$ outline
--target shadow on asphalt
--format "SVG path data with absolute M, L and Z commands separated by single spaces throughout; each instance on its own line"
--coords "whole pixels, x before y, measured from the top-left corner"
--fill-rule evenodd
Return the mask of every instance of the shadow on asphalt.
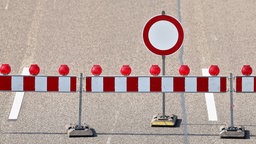
M 165 133 L 167 134 L 162 133 L 164 134 L 154 133 L 129 133 L 115 132 L 111 133 L 113 132 L 109 132 L 103 133 L 105 132 L 101 132 L 99 133 L 95 133 L 97 134 L 96 136 L 103 135 L 107 135 L 126 136 L 128 135 L 133 136 L 181 136 L 185 135 L 183 133 L 177 134 L 169 134 Z M 27 135 L 66 135 L 66 133 L 62 133 L 48 132 L 5 132 L 2 134 L 11 134 L 18 135 L 22 134 Z M 217 134 L 188 134 L 188 136 L 220 136 Z
M 68 133 L 63 133 L 51 132 L 4 132 L 1 134 L 15 134 L 20 135 L 18 134 L 32 135 L 64 135 L 65 134 L 65 135 Z
M 184 136 L 184 134 L 182 133 L 138 133 L 130 132 L 132 133 L 126 132 L 101 132 L 97 133 L 96 130 L 93 129 L 94 133 L 94 136 L 92 137 L 96 137 L 101 135 L 122 136 Z M 5 132 L 1 131 L 1 134 L 22 135 L 20 134 L 27 135 L 67 135 L 67 133 L 53 132 L 14 132 L 16 131 Z M 198 134 L 188 133 L 188 136 L 196 136 L 200 137 L 204 136 L 206 137 L 210 136 L 219 137 L 219 134 Z M 181 123 L 182 123 L 182 119 L 178 119 L 176 124 L 175 127 L 162 127 L 165 128 L 176 128 L 180 127 Z M 256 135 L 251 135 L 249 131 L 247 129 L 247 135 L 248 137 L 245 139 L 250 139 L 250 137 L 256 137 Z M 216 125 L 216 124 L 187 124 L 190 125 Z
M 184 134 L 182 133 L 175 133 L 171 134 L 165 133 L 134 133 L 124 132 L 126 133 L 118 132 L 100 132 L 95 134 L 97 135 L 93 136 L 96 137 L 101 135 L 122 136 L 184 136 Z M 20 135 L 22 134 L 23 135 L 68 135 L 65 133 L 49 132 L 4 132 L 2 134 Z M 188 136 L 196 136 L 200 137 L 204 136 L 206 137 L 210 136 L 219 137 L 219 134 L 195 134 L 189 133 Z M 250 135 L 250 137 L 256 137 L 256 135 Z

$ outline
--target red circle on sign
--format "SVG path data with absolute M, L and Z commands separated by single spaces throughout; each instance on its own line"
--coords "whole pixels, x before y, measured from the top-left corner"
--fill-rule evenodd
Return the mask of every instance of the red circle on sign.
M 177 51 L 181 46 L 183 42 L 184 36 L 183 28 L 182 27 L 180 23 L 174 18 L 170 16 L 164 15 L 159 15 L 150 19 L 146 24 L 144 28 L 143 35 L 144 42 L 148 49 L 152 52 L 159 55 L 168 55 L 173 53 Z M 178 34 L 178 38 L 176 44 L 172 47 L 166 50 L 162 50 L 158 48 L 153 46 L 149 39 L 149 32 L 152 25 L 160 21 L 167 21 L 171 23 L 176 27 Z

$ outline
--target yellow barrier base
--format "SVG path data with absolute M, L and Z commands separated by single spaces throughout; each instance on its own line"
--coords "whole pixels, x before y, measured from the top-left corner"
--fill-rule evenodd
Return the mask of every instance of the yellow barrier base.
M 154 116 L 151 122 L 151 126 L 154 127 L 175 127 L 177 119 L 177 116 L 176 115 L 168 116 L 164 116 L 157 114 L 159 115 Z

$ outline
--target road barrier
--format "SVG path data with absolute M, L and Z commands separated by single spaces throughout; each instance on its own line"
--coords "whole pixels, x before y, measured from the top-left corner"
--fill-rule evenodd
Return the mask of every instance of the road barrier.
M 152 76 L 154 77 L 146 76 L 131 76 L 127 77 L 121 76 L 96 76 L 92 77 L 86 77 L 86 92 L 137 92 L 141 93 L 154 92 L 160 92 L 173 93 L 177 92 L 190 93 L 195 93 L 199 92 L 210 93 L 227 92 L 226 88 L 227 86 L 227 77 L 220 77 L 216 76 L 212 77 L 206 77 L 198 76 L 200 77 L 192 76 L 179 77 L 175 76 Z
M 246 92 L 250 93 L 251 91 L 251 93 L 256 92 L 256 77 L 254 76 L 237 76 L 235 77 L 236 81 L 236 92 L 242 92 L 246 93 Z
M 150 126 L 175 126 L 177 115 L 169 116 L 165 115 L 165 93 L 221 93 L 230 92 L 230 104 L 231 126 L 227 128 L 222 128 L 220 133 L 221 137 L 245 137 L 245 133 L 246 131 L 244 127 L 239 128 L 234 126 L 233 109 L 233 92 L 245 93 L 256 92 L 256 76 L 251 76 L 252 70 L 250 66 L 246 65 L 242 68 L 242 74 L 245 76 L 239 76 L 233 77 L 231 72 L 230 77 L 221 76 L 217 76 L 219 73 L 219 69 L 217 65 L 212 65 L 209 69 L 210 76 L 187 76 L 190 70 L 187 65 L 181 65 L 179 71 L 182 76 L 165 76 L 167 75 L 157 76 L 160 72 L 160 67 L 157 65 L 152 65 L 149 72 L 154 76 L 129 76 L 131 72 L 129 65 L 124 65 L 120 71 L 123 76 L 100 76 L 102 69 L 99 65 L 94 65 L 91 70 L 93 76 L 85 76 L 85 78 L 81 72 L 79 79 L 79 89 L 77 90 L 77 76 L 67 76 L 69 72 L 69 69 L 67 65 L 61 65 L 58 72 L 63 76 L 38 76 L 40 69 L 38 65 L 32 64 L 29 70 L 31 75 L 26 76 L 22 75 L 8 75 L 12 68 L 7 64 L 2 64 L 0 68 L 0 72 L 4 75 L 0 75 L 0 91 L 19 92 L 63 92 L 68 93 L 75 92 L 79 92 L 79 112 L 78 125 L 67 125 L 67 132 L 70 137 L 85 136 L 93 136 L 96 134 L 95 130 L 86 125 L 87 124 L 81 125 L 82 107 L 82 92 L 91 93 L 106 93 L 110 92 L 115 93 L 126 93 L 130 92 L 139 93 L 163 93 L 163 114 L 161 115 L 154 116 Z M 236 89 L 233 88 L 233 82 L 234 78 L 236 83 Z M 227 81 L 230 81 L 229 90 L 227 90 Z M 83 90 L 83 82 L 85 82 L 85 90 Z
M 0 90 L 3 91 L 22 92 L 70 92 L 76 92 L 76 81 L 77 77 L 75 76 L 30 76 L 14 75 L 10 75 L 6 76 L 1 74 L 0 79 Z

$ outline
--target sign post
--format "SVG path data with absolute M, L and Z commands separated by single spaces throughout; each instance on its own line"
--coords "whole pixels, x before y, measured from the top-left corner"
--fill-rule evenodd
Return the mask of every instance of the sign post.
M 164 77 L 165 73 L 165 61 L 166 55 L 169 55 L 177 51 L 181 46 L 183 42 L 184 37 L 184 33 L 181 24 L 174 18 L 165 14 L 165 11 L 162 11 L 162 15 L 159 15 L 152 18 L 147 22 L 144 28 L 143 35 L 143 39 L 145 44 L 150 51 L 158 55 L 162 55 L 162 74 Z M 151 126 L 175 126 L 176 121 L 178 116 L 174 115 L 171 117 L 172 116 L 167 116 L 165 113 L 165 92 L 162 92 L 162 115 L 158 115 L 154 116 L 152 122 L 151 121 Z
M 165 117 L 165 92 L 163 92 L 162 95 L 162 103 L 163 111 L 163 115 L 161 116 Z M 165 73 L 165 55 L 163 55 L 162 58 L 162 74 L 164 77 Z

